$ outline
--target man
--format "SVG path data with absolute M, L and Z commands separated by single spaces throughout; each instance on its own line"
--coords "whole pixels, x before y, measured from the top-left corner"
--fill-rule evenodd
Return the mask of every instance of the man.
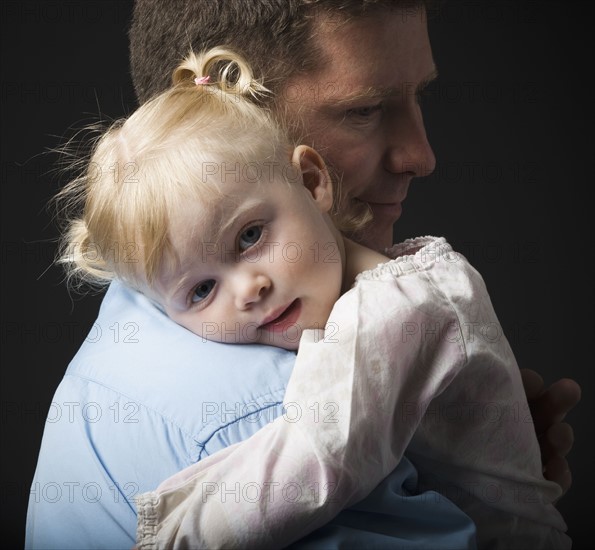
M 137 343 L 127 348 L 91 336 L 74 359 L 53 400 L 57 403 L 81 403 L 88 416 L 62 419 L 47 425 L 34 484 L 68 489 L 70 497 L 52 501 L 51 493 L 32 493 L 28 521 L 27 547 L 118 548 L 132 546 L 136 524 L 133 495 L 153 489 L 162 479 L 236 441 L 242 440 L 282 412 L 280 405 L 294 357 L 277 349 L 252 346 L 242 352 L 242 365 L 238 365 L 236 348 L 201 342 L 172 323 L 141 296 L 113 284 L 102 305 L 97 325 L 109 328 L 118 322 Z M 141 102 L 168 85 L 170 72 L 186 51 L 226 43 L 243 52 L 279 98 L 271 107 L 294 129 L 321 150 L 342 184 L 343 199 L 339 207 L 371 208 L 375 221 L 360 241 L 379 249 L 389 244 L 412 178 L 431 173 L 435 162 L 415 96 L 435 74 L 423 10 L 414 2 L 395 12 L 395 1 L 380 2 L 364 15 L 356 2 L 260 2 L 234 1 L 187 2 L 138 1 L 131 33 L 131 55 L 136 88 Z M 386 483 L 390 506 L 374 504 L 376 515 L 363 517 L 352 510 L 319 535 L 318 544 L 345 540 L 359 543 L 464 547 L 473 545 L 473 526 L 444 498 L 432 511 L 422 507 L 435 500 L 408 498 L 416 492 L 414 468 L 406 461 L 393 473 L 398 489 L 391 493 Z M 562 382 L 536 400 L 543 426 L 553 426 L 575 401 L 573 384 Z M 563 431 L 561 439 L 545 445 L 544 451 L 553 457 L 547 464 L 548 475 L 566 488 L 571 480 L 554 468 L 565 471 L 565 461 L 555 450 L 568 448 L 568 436 L 556 423 L 554 433 Z M 407 526 L 394 530 L 395 519 L 403 509 L 413 510 Z M 339 4 L 350 5 L 352 20 L 336 16 Z M 540 381 L 532 380 L 529 396 L 542 392 Z M 391 539 L 378 540 L 378 532 L 392 528 Z M 435 516 L 449 521 L 432 523 Z M 392 527 L 380 519 L 386 514 Z M 343 174 L 356 174 L 351 180 Z
M 372 225 L 357 240 L 372 248 L 381 249 L 392 244 L 393 226 L 398 219 L 412 178 L 428 175 L 435 169 L 435 157 L 426 136 L 418 99 L 426 86 L 437 77 L 426 26 L 425 5 L 430 13 L 438 3 L 432 0 L 381 0 L 369 2 L 342 0 L 303 0 L 203 2 L 190 0 L 167 4 L 159 0 L 137 0 L 131 32 L 131 62 L 135 90 L 141 103 L 169 86 L 172 71 L 190 46 L 196 51 L 224 43 L 244 53 L 267 85 L 279 98 L 272 106 L 279 116 L 283 116 L 295 135 L 314 144 L 324 154 L 326 162 L 340 179 L 345 200 L 369 206 L 374 215 Z M 523 376 L 538 434 L 544 434 L 543 447 L 546 477 L 559 483 L 566 492 L 572 481 L 565 455 L 572 446 L 572 430 L 561 420 L 579 399 L 579 388 L 572 380 L 561 380 L 546 390 L 537 372 L 524 369 Z M 371 14 L 377 9 L 403 7 L 395 27 L 376 25 L 377 20 L 356 17 L 367 12 Z M 338 8 L 356 16 L 351 23 L 338 16 Z M 306 25 L 306 16 L 318 13 L 311 28 Z

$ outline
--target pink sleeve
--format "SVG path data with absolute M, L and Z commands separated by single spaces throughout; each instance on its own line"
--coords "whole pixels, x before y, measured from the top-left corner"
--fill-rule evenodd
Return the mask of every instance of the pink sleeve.
M 408 330 L 413 325 L 440 323 L 459 331 L 457 318 L 447 299 L 428 285 L 421 285 L 417 274 L 410 277 L 380 277 L 374 280 L 362 280 L 336 303 L 328 322 L 324 339 L 317 331 L 305 331 L 284 401 L 287 413 L 245 441 L 227 448 L 168 479 L 153 492 L 138 497 L 138 548 L 254 547 L 268 548 L 288 545 L 328 522 L 344 508 L 364 498 L 396 467 L 430 401 L 445 388 L 465 363 L 465 350 L 460 338 L 422 339 L 421 332 Z

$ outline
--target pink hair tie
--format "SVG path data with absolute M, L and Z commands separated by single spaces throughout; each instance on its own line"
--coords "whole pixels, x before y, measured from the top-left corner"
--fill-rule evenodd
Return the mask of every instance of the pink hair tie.
M 210 76 L 204 76 L 202 77 L 197 77 L 194 79 L 194 83 L 198 86 L 201 85 L 208 84 L 210 80 Z

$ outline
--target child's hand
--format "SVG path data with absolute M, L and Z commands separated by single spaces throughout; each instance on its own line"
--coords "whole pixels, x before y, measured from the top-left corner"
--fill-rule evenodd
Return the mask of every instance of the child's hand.
M 521 369 L 523 383 L 541 450 L 545 478 L 555 482 L 560 485 L 564 495 L 571 485 L 572 478 L 569 466 L 565 457 L 573 446 L 574 438 L 572 427 L 567 423 L 562 422 L 568 412 L 581 400 L 581 387 L 572 379 L 561 379 L 546 389 L 542 378 L 535 371 L 528 369 Z

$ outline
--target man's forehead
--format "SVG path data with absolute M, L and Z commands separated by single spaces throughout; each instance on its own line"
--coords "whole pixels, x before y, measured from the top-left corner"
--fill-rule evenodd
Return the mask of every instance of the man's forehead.
M 324 50 L 332 50 L 337 43 L 345 41 L 353 45 L 356 52 L 362 44 L 353 38 L 355 37 L 362 38 L 367 37 L 372 44 L 375 36 L 382 38 L 382 33 L 387 33 L 393 40 L 393 46 L 397 47 L 408 42 L 407 34 L 422 29 L 427 30 L 427 21 L 426 10 L 422 1 L 416 5 L 408 7 L 401 5 L 396 5 L 378 7 L 363 14 L 351 16 L 338 10 L 321 11 L 317 12 L 312 23 L 312 41 Z
M 384 96 L 405 93 L 411 88 L 416 88 L 435 78 L 436 69 L 431 51 L 424 12 L 418 9 L 411 13 L 399 9 L 385 10 L 361 17 L 355 17 L 338 24 L 332 15 L 322 15 L 317 18 L 314 28 L 313 44 L 319 59 L 317 68 L 298 79 L 300 87 L 308 84 L 320 94 L 324 93 L 325 97 L 353 94 L 369 96 Z

